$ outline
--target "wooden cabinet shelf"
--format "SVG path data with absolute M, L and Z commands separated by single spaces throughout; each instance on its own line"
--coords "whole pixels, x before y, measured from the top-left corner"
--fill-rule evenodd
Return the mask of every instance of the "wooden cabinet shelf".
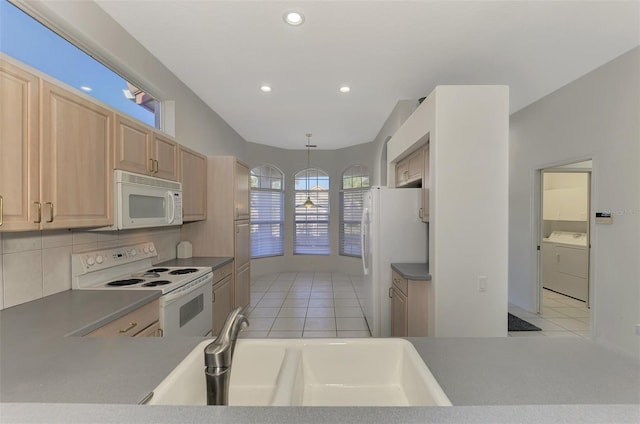
M 37 77 L 24 69 L 5 61 L 0 61 L 0 132 L 0 191 L 2 210 L 0 231 L 15 231 L 108 226 L 112 224 L 112 172 L 110 156 L 112 144 L 114 114 L 109 110 L 74 93 Z
M 186 222 L 192 221 L 205 220 L 207 216 L 207 157 L 183 146 L 179 146 L 180 165 L 179 180 L 182 184 L 183 196 L 183 221 Z
M 101 327 L 86 335 L 85 337 L 157 337 L 162 335 L 159 323 L 159 301 L 155 300 Z
M 114 169 L 119 169 L 150 176 L 176 181 L 178 180 L 178 143 L 142 124 L 118 114 L 115 119 L 116 136 L 114 154 Z
M 234 306 L 233 273 L 233 262 L 218 269 L 213 272 L 213 291 L 212 304 L 213 310 L 212 333 L 214 336 L 218 334 L 222 328 L 228 314 L 232 311 Z
M 391 299 L 391 337 L 406 337 L 427 336 L 428 328 L 427 301 L 427 287 L 428 281 L 408 280 L 395 271 L 392 271 L 392 284 L 389 290 L 389 295 Z
M 424 148 L 420 148 L 408 156 L 397 163 L 396 168 L 396 187 L 417 187 L 421 186 L 422 177 L 424 169 Z

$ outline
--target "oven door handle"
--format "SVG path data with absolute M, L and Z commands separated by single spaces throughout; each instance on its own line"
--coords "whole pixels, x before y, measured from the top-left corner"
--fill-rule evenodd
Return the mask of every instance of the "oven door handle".
M 185 288 L 184 286 L 168 293 L 162 296 L 165 304 L 171 303 L 177 299 L 181 298 L 188 295 L 193 292 L 199 290 L 204 286 L 208 284 L 212 284 L 213 280 L 212 273 L 208 273 L 206 278 L 199 283 L 189 287 Z

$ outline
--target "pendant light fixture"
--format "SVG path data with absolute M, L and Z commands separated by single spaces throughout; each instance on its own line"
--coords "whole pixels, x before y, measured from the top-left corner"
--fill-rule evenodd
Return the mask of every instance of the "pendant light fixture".
M 307 209 L 311 208 L 315 206 L 311 199 L 310 200 L 309 189 L 309 180 L 310 158 L 310 148 L 312 147 L 316 147 L 310 144 L 310 139 L 312 135 L 311 133 L 306 133 L 308 134 L 305 134 L 307 138 L 307 160 L 306 177 L 307 193 L 308 195 L 306 200 L 303 205 Z

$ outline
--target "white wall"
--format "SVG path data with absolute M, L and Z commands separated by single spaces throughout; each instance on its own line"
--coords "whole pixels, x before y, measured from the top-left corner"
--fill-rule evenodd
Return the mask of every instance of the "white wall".
M 536 289 L 536 235 L 534 231 L 534 180 L 537 169 L 593 158 L 591 233 L 592 239 L 591 309 L 594 326 L 592 333 L 596 341 L 636 355 L 640 355 L 640 337 L 635 335 L 635 327 L 640 321 L 640 187 L 640 46 L 582 77 L 511 116 L 510 142 L 509 267 L 509 301 L 530 311 L 535 311 Z M 594 225 L 594 211 L 611 210 L 614 216 L 613 225 Z
M 416 100 L 400 100 L 395 106 L 381 128 L 373 142 L 374 148 L 374 163 L 372 185 L 388 186 L 387 173 L 387 161 L 386 148 L 385 144 L 395 133 L 415 110 L 418 104 Z
M 147 90 L 159 99 L 173 101 L 175 105 L 175 136 L 179 143 L 207 155 L 231 155 L 244 158 L 246 145 L 244 139 L 194 93 L 95 3 L 88 1 L 33 1 L 13 0 L 21 7 L 25 7 L 29 13 L 43 20 L 49 25 L 60 30 L 82 46 L 87 48 L 141 87 Z
M 436 336 L 463 336 L 495 337 L 507 335 L 508 197 L 508 86 L 438 86 L 435 91 L 435 130 L 430 139 L 431 172 L 430 244 L 429 263 L 433 270 L 436 299 Z M 487 277 L 486 292 L 479 292 L 478 279 L 481 275 Z
M 338 255 L 339 201 L 339 191 L 341 173 L 352 164 L 366 165 L 370 171 L 374 168 L 376 160 L 374 156 L 374 143 L 367 143 L 337 150 L 316 150 L 312 149 L 310 159 L 311 166 L 321 168 L 330 175 L 330 211 L 331 255 L 327 256 L 305 255 L 293 255 L 293 243 L 294 219 L 293 198 L 294 174 L 306 168 L 307 162 L 307 150 L 288 150 L 260 144 L 248 143 L 247 156 L 246 161 L 251 168 L 264 164 L 271 164 L 280 169 L 285 175 L 285 221 L 284 225 L 285 235 L 285 255 L 277 257 L 256 259 L 252 260 L 252 275 L 256 276 L 278 272 L 290 271 L 327 270 L 356 274 L 362 273 L 360 259 Z

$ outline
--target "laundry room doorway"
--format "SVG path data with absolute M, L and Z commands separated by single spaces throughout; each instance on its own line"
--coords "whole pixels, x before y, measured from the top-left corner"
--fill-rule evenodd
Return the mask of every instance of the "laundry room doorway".
M 569 331 L 584 337 L 590 337 L 592 325 L 590 308 L 592 291 L 590 275 L 591 249 L 590 224 L 592 173 L 592 160 L 545 168 L 539 171 L 539 202 L 537 226 L 538 232 L 538 313 L 544 318 L 550 321 L 548 330 L 555 330 L 559 333 Z

